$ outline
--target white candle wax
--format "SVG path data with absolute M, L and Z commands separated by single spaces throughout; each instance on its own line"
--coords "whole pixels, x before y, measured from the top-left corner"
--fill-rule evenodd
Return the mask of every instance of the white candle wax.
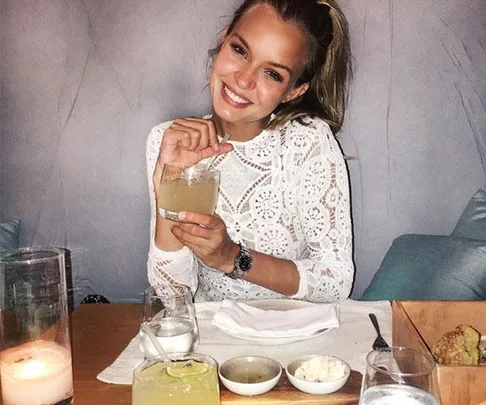
M 46 405 L 55 404 L 73 395 L 73 380 L 71 355 L 70 351 L 57 343 L 46 341 L 34 341 L 3 351 L 0 356 L 0 372 L 2 389 L 3 405 Z

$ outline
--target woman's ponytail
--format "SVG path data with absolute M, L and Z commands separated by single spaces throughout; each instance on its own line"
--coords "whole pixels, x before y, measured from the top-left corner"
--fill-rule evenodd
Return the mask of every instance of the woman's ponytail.
M 339 131 L 343 123 L 347 98 L 347 85 L 351 72 L 350 62 L 351 58 L 347 21 L 344 15 L 334 1 L 320 1 L 320 3 L 329 7 L 329 16 L 332 22 L 332 39 L 327 48 L 325 63 L 316 74 L 313 79 L 314 91 L 327 116 L 325 117 L 335 134 Z

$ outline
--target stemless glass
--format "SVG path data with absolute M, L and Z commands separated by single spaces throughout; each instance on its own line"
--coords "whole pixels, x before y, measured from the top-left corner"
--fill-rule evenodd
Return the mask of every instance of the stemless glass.
M 170 354 L 171 362 L 165 362 L 161 356 L 157 356 L 144 360 L 133 372 L 132 405 L 151 405 L 155 404 L 174 405 L 196 404 L 201 405 L 220 405 L 219 387 L 216 362 L 210 356 L 194 353 L 183 354 L 179 353 Z
M 213 214 L 216 208 L 220 178 L 220 172 L 216 170 L 207 168 L 205 164 L 199 164 L 186 168 L 166 164 L 163 168 L 161 181 L 159 186 L 158 203 L 159 213 L 165 218 L 172 220 L 178 220 L 178 213 L 181 211 L 191 211 L 206 214 Z
M 166 353 L 187 353 L 196 351 L 199 341 L 199 335 L 192 294 L 188 286 L 178 284 L 164 284 L 149 287 L 145 290 L 143 316 L 142 322 L 146 323 L 163 348 Z M 154 356 L 158 354 L 156 349 L 149 338 L 141 328 L 139 335 L 139 340 L 141 349 L 147 358 Z
M 436 364 L 432 356 L 415 350 L 403 347 L 391 347 L 372 351 L 366 356 L 367 366 L 363 379 L 359 405 L 366 405 L 440 405 L 440 398 L 437 378 L 435 370 Z

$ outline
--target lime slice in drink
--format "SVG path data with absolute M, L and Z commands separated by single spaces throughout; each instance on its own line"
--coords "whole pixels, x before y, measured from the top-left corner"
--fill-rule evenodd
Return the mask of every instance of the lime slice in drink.
M 206 373 L 210 367 L 208 365 L 203 363 L 197 362 L 191 359 L 192 360 L 171 363 L 167 368 L 167 374 L 173 377 L 178 378 L 182 378 Z

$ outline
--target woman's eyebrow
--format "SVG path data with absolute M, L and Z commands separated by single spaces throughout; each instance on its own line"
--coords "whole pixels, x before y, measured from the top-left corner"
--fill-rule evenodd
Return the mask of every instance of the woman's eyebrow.
M 286 70 L 292 77 L 293 72 L 292 69 L 285 65 L 278 63 L 274 62 L 270 62 L 268 63 L 274 67 Z M 236 33 L 232 34 L 239 39 L 238 40 L 248 49 L 251 49 L 247 42 L 245 41 L 246 40 Z

